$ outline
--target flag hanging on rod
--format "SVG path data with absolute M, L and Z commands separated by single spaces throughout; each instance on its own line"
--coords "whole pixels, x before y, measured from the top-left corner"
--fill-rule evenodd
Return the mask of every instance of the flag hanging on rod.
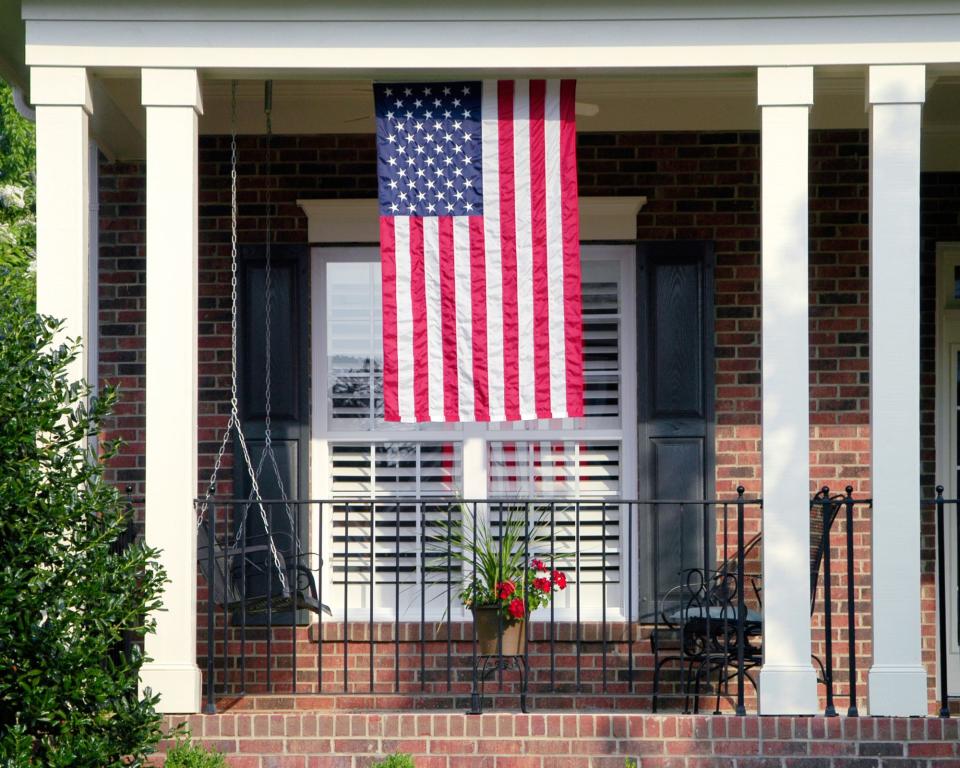
M 505 421 L 583 416 L 583 374 L 575 119 L 575 81 L 521 80 L 505 81 L 375 84 L 375 94 L 382 274 L 384 404 L 385 420 L 408 422 Z

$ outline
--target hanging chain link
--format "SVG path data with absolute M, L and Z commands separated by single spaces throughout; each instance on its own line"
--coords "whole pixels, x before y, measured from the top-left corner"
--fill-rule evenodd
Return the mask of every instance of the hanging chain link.
M 269 521 L 259 488 L 258 473 L 254 468 L 239 416 L 237 358 L 238 319 L 237 302 L 238 270 L 237 230 L 238 212 L 237 181 L 237 80 L 231 83 L 231 157 L 230 161 L 231 199 L 231 413 L 226 426 L 205 497 L 200 507 L 197 523 L 198 530 L 202 524 L 211 499 L 216 490 L 217 478 L 232 430 L 236 430 L 238 440 L 251 484 L 251 496 L 258 508 L 274 566 L 278 574 L 283 595 L 289 595 L 289 590 L 283 566 L 271 532 Z M 238 547 L 243 535 L 249 503 L 244 508 L 235 536 L 234 548 Z
M 265 357 L 265 413 L 264 417 L 265 427 L 264 432 L 265 452 L 272 447 L 272 419 L 271 415 L 272 393 L 272 313 L 273 290 L 272 285 L 272 218 L 271 197 L 272 171 L 272 81 L 266 81 L 264 97 L 265 105 L 266 133 L 265 143 L 266 149 L 266 188 L 265 192 L 266 226 L 265 261 L 265 337 L 264 341 Z

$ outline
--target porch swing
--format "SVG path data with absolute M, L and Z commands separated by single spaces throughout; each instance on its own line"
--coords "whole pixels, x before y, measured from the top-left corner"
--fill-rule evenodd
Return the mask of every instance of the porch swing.
M 262 452 L 255 466 L 250 454 L 239 413 L 237 346 L 238 333 L 237 162 L 237 81 L 231 83 L 231 149 L 230 168 L 231 190 L 231 409 L 204 498 L 199 505 L 197 520 L 197 564 L 208 585 L 212 602 L 225 609 L 237 609 L 251 613 L 282 613 L 301 610 L 331 614 L 330 608 L 320 602 L 313 572 L 299 561 L 305 554 L 301 550 L 293 506 L 288 498 L 273 446 L 271 428 L 271 319 L 272 305 L 270 216 L 268 211 L 265 256 L 264 306 L 265 378 L 264 403 L 265 428 Z M 213 519 L 208 519 L 207 513 L 216 491 L 218 473 L 234 430 L 250 485 L 250 493 L 241 508 L 232 542 L 217 539 Z M 267 506 L 260 493 L 260 478 L 268 462 L 279 491 L 280 502 L 288 518 L 294 560 L 288 563 L 275 542 L 278 536 L 271 528 Z M 265 82 L 264 107 L 266 123 L 267 177 L 271 176 L 270 155 L 272 132 L 272 81 Z M 259 514 L 264 533 L 253 537 L 247 535 L 246 522 L 252 506 Z

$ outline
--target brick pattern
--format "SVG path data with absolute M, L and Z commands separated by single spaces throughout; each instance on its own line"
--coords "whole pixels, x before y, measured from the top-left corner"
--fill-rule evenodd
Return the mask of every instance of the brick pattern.
M 476 717 L 460 714 L 335 714 L 320 712 L 281 711 L 270 714 L 229 713 L 210 716 L 191 716 L 186 722 L 196 739 L 224 753 L 231 768 L 363 768 L 395 750 L 412 754 L 417 768 L 622 768 L 630 757 L 646 768 L 877 768 L 884 765 L 917 768 L 944 768 L 960 763 L 960 734 L 956 720 L 889 718 L 756 717 L 615 715 L 601 714 L 488 714 Z M 170 717 L 167 725 L 178 725 L 181 719 Z
M 265 711 L 278 701 L 321 702 L 318 708 L 356 711 L 464 710 L 470 706 L 473 687 L 473 626 L 470 622 L 428 623 L 422 628 L 413 622 L 399 624 L 351 622 L 345 629 L 343 622 L 323 622 L 323 643 L 318 646 L 316 626 L 298 628 L 296 645 L 291 642 L 291 627 L 274 628 L 269 655 L 266 648 L 266 628 L 247 628 L 245 659 L 239 657 L 240 633 L 234 628 L 229 635 L 232 652 L 224 659 L 222 633 L 215 634 L 213 671 L 217 706 Z M 594 622 L 582 622 L 578 639 L 573 623 L 557 623 L 552 634 L 548 623 L 535 622 L 529 627 L 527 701 L 533 711 L 557 709 L 653 711 L 652 680 L 655 659 L 648 625 Z M 676 660 L 677 638 L 660 628 L 659 658 L 675 658 L 662 671 L 659 689 L 659 711 L 684 708 L 681 672 Z M 484 695 L 484 709 L 516 709 L 522 685 L 518 667 L 513 665 L 502 673 L 502 683 L 495 674 L 477 688 Z M 735 705 L 736 682 L 722 692 L 721 709 L 732 712 Z M 713 708 L 715 689 L 709 680 L 704 680 L 701 707 Z M 755 703 L 754 687 L 747 681 L 746 697 L 751 710 Z M 243 693 L 242 705 L 234 700 Z
M 760 491 L 759 441 L 760 397 L 759 135 L 755 133 L 681 133 L 585 134 L 578 138 L 581 195 L 646 195 L 650 199 L 637 221 L 639 239 L 711 239 L 716 248 L 717 469 L 718 493 L 732 493 L 741 480 L 752 494 Z M 850 481 L 857 492 L 868 493 L 868 410 L 867 139 L 864 131 L 812 131 L 811 136 L 811 398 L 813 491 L 826 482 L 837 490 Z M 101 378 L 119 384 L 131 418 L 116 423 L 116 434 L 128 440 L 129 467 L 116 464 L 115 481 L 134 483 L 134 495 L 142 496 L 144 264 L 144 170 L 141 164 L 101 164 L 101 215 L 100 290 Z M 240 137 L 238 145 L 240 218 L 239 243 L 263 243 L 269 213 L 276 242 L 305 242 L 306 220 L 295 201 L 299 198 L 367 197 L 377 194 L 372 136 L 281 136 L 273 139 L 271 188 L 267 189 L 264 137 Z M 201 481 L 208 476 L 228 400 L 229 240 L 229 146 L 226 137 L 201 138 L 200 173 L 200 333 Z M 932 226 L 949 225 L 944 213 Z
M 752 494 L 760 491 L 759 136 L 754 132 L 583 134 L 578 145 L 581 195 L 646 195 L 650 201 L 638 218 L 640 239 L 704 239 L 713 241 L 717 255 L 716 286 L 717 491 L 727 495 L 742 481 Z M 836 492 L 849 481 L 859 495 L 869 494 L 868 355 L 867 135 L 865 131 L 812 131 L 811 135 L 810 258 L 811 338 L 811 490 L 828 483 Z M 122 398 L 107 435 L 124 439 L 127 448 L 112 464 L 109 480 L 132 487 L 134 498 L 142 498 L 144 463 L 144 170 L 142 165 L 102 163 L 100 171 L 100 378 L 119 386 Z M 296 198 L 374 197 L 376 183 L 372 136 L 283 136 L 273 139 L 271 182 L 266 179 L 266 150 L 263 137 L 239 137 L 240 243 L 263 243 L 269 215 L 276 242 L 305 242 L 306 222 Z M 202 137 L 200 161 L 200 456 L 199 489 L 207 479 L 229 406 L 229 147 L 226 137 Z M 933 485 L 933 262 L 934 243 L 960 239 L 956 210 L 960 196 L 960 173 L 923 175 L 923 382 L 923 484 L 928 493 Z M 862 672 L 869 665 L 869 513 L 865 510 L 855 518 L 859 647 Z M 935 642 L 932 510 L 924 516 L 923 642 L 932 682 Z M 835 611 L 844 611 L 845 574 L 835 574 Z M 231 458 L 228 454 L 219 491 L 230 495 Z M 845 627 L 835 622 L 837 643 L 845 643 Z M 846 549 L 835 544 L 834 557 L 841 563 Z M 749 530 L 759 530 L 759 520 L 753 519 Z M 822 651 L 822 632 L 814 635 Z

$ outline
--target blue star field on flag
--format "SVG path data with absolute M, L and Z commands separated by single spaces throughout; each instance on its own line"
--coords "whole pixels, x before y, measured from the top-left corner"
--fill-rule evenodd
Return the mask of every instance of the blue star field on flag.
M 481 101 L 482 87 L 480 82 L 451 82 L 445 83 L 378 84 L 374 86 L 377 142 L 380 214 L 384 216 L 475 216 L 483 214 L 481 120 Z

